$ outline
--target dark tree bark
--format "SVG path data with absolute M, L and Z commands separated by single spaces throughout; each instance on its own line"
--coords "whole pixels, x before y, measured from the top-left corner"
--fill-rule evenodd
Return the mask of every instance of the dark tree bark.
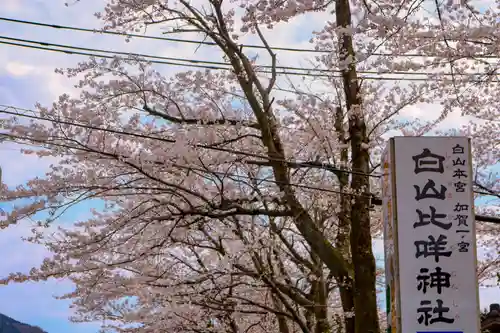
M 349 64 L 342 71 L 342 78 L 349 122 L 349 135 L 352 163 L 351 189 L 359 195 L 353 197 L 354 201 L 351 210 L 351 223 L 350 242 L 352 258 L 352 264 L 354 268 L 354 293 L 355 333 L 380 333 L 376 297 L 376 272 L 375 261 L 372 250 L 372 243 L 369 212 L 370 204 L 369 190 L 369 163 L 368 140 L 365 121 L 362 109 L 362 101 L 355 63 L 355 55 L 352 36 L 343 29 L 339 41 L 339 59 L 341 64 Z M 336 5 L 336 20 L 338 28 L 345 29 L 351 28 L 351 12 L 349 0 L 337 0 Z
M 338 227 L 336 241 L 336 246 L 343 255 L 345 260 L 350 264 L 352 264 L 349 238 L 351 229 L 350 220 L 351 209 L 350 198 L 347 196 L 341 196 L 340 201 L 341 210 L 338 216 Z M 344 320 L 345 333 L 355 333 L 355 318 L 352 314 L 354 310 L 354 304 L 353 283 L 346 283 L 340 284 L 339 289 L 344 316 Z M 340 106 L 336 108 L 335 121 L 335 128 L 339 145 L 343 145 L 346 140 L 346 134 L 343 125 L 344 114 Z M 345 190 L 349 185 L 349 174 L 346 172 L 340 172 L 338 176 L 341 192 L 345 192 Z M 347 165 L 348 161 L 348 148 L 341 149 L 341 165 Z

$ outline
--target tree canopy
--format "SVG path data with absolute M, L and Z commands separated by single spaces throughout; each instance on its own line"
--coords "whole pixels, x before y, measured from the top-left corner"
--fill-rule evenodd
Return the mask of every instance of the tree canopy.
M 471 2 L 307 0 L 296 1 L 234 0 L 161 1 L 157 0 L 109 0 L 99 16 L 107 30 L 135 33 L 149 27 L 163 27 L 167 33 L 191 33 L 215 45 L 228 69 L 199 68 L 167 75 L 153 62 L 138 56 L 88 59 L 74 68 L 57 70 L 77 82 L 78 95 L 64 94 L 50 106 L 38 105 L 36 115 L 21 113 L 0 121 L 6 138 L 37 147 L 22 152 L 57 159 L 45 177 L 35 178 L 15 188 L 3 187 L 3 200 L 29 199 L 8 212 L 4 227 L 43 212 L 47 213 L 30 241 L 46 245 L 55 255 L 28 273 L 14 273 L 2 282 L 68 277 L 75 283 L 75 291 L 63 297 L 73 299 L 77 321 L 107 320 L 105 329 L 132 332 L 324 333 L 333 331 L 352 333 L 381 332 L 381 325 L 376 296 L 380 273 L 376 266 L 371 242 L 381 233 L 380 210 L 371 203 L 380 186 L 380 154 L 389 135 L 467 135 L 473 138 L 476 189 L 498 199 L 499 180 L 489 174 L 500 159 L 497 56 L 499 43 L 498 9 L 484 10 Z M 276 25 L 287 25 L 298 16 L 319 13 L 332 13 L 323 30 L 314 33 L 311 43 L 320 52 L 312 61 L 312 74 L 302 70 L 298 80 L 278 63 L 285 53 L 275 50 L 265 39 Z M 42 229 L 52 226 L 69 207 L 96 198 L 105 204 L 91 216 L 48 236 Z M 480 243 L 489 253 L 498 252 L 497 227 L 478 227 Z M 496 275 L 498 256 L 493 254 L 479 265 L 480 278 L 486 280 Z M 259 57 L 239 42 L 250 35 L 260 39 Z M 464 119 L 462 128 L 445 126 L 450 116 L 459 113 Z M 425 120 L 408 116 L 415 107 L 425 111 Z M 497 215 L 490 205 L 476 209 Z

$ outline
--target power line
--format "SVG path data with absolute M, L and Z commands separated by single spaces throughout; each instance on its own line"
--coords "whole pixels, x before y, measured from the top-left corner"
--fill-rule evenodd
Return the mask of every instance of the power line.
M 253 177 L 235 174 L 231 174 L 226 172 L 212 171 L 199 168 L 192 166 L 188 166 L 176 165 L 176 167 L 227 177 L 229 176 L 242 178 L 262 182 L 272 183 L 278 185 L 282 184 L 298 188 L 322 191 L 328 193 L 332 193 L 353 196 L 365 196 L 371 200 L 371 204 L 379 206 L 382 205 L 382 200 L 374 195 L 372 194 L 360 194 L 350 193 L 338 190 L 334 190 L 330 189 L 292 183 L 281 183 L 280 181 Z M 41 117 L 20 114 L 4 110 L 0 112 L 3 113 L 41 120 L 53 121 L 78 127 L 88 128 L 121 134 L 132 135 L 137 136 L 137 134 L 102 128 L 86 125 L 73 123 Z M 11 138 L 37 142 L 40 144 L 44 144 L 56 146 L 62 146 L 55 143 L 44 141 L 42 141 L 27 137 L 21 137 L 9 134 L 1 134 L 2 136 Z M 476 215 L 475 217 L 477 221 L 485 222 L 500 223 L 500 218 L 490 216 Z M 88 151 L 82 148 L 64 146 L 65 148 L 86 151 Z M 492 195 L 486 192 L 474 191 L 474 193 L 486 195 Z M 19 108 L 17 109 L 35 112 L 37 111 Z M 374 177 L 380 178 L 380 175 L 366 175 Z M 349 173 L 354 173 L 351 171 L 337 170 Z M 160 138 L 148 137 L 151 139 L 162 139 Z M 175 140 L 166 140 L 175 142 Z M 231 151 L 232 153 L 236 153 L 235 151 Z M 0 107 L 4 107 L 1 104 Z
M 185 59 L 173 57 L 156 56 L 152 55 L 127 52 L 113 51 L 101 49 L 81 47 L 70 45 L 60 44 L 16 38 L 4 36 L 0 36 L 0 39 L 32 44 L 38 44 L 47 47 L 52 47 L 65 48 L 89 52 L 96 52 L 115 55 L 130 56 L 163 60 L 176 61 L 192 63 L 206 64 L 211 65 L 228 66 L 228 70 L 232 70 L 230 63 L 213 61 L 189 59 Z M 277 66 L 274 68 L 281 69 L 305 71 L 332 72 L 341 72 L 338 70 L 333 70 L 314 68 L 307 68 L 283 66 Z M 401 74 L 424 75 L 429 73 L 405 72 L 392 72 L 389 74 Z M 274 66 L 266 65 L 257 65 L 255 67 L 272 69 Z M 361 73 L 378 74 L 378 72 L 372 71 L 357 71 Z M 219 70 L 223 68 L 215 68 Z M 171 64 L 170 62 L 165 64 Z
M 109 59 L 114 59 L 118 56 L 103 55 L 86 52 L 74 51 L 19 43 L 0 41 L 0 44 L 34 49 L 68 54 L 71 55 L 77 55 Z M 359 78 L 365 80 L 392 81 L 420 81 L 427 82 L 432 81 L 439 82 L 448 80 L 443 78 L 414 78 L 379 76 L 360 75 Z M 219 70 L 227 70 L 231 72 L 232 68 L 228 67 L 213 66 L 207 65 L 200 65 L 188 63 L 177 63 L 168 61 L 154 60 L 146 60 L 136 59 L 136 61 L 141 62 L 141 61 L 156 64 L 168 65 L 197 68 Z M 335 78 L 341 78 L 341 75 L 314 73 L 302 72 L 275 71 L 277 75 L 304 76 Z M 409 73 L 383 73 L 385 74 L 406 75 L 404 74 L 415 75 L 427 75 L 425 74 L 407 72 Z M 257 68 L 256 73 L 273 74 L 272 70 L 258 70 Z M 487 73 L 481 74 L 464 74 L 467 76 L 476 76 L 491 75 Z M 201 63 L 206 61 L 196 60 L 188 60 L 178 59 L 178 61 L 188 61 Z M 438 73 L 427 74 L 428 75 L 443 75 Z M 491 80 L 488 82 L 500 82 L 500 80 Z M 469 80 L 471 83 L 479 80 Z M 444 75 L 451 75 L 451 73 L 444 73 Z M 453 74 L 456 76 L 461 76 L 461 74 Z M 331 73 L 328 70 L 322 70 Z M 314 71 L 314 69 L 309 70 Z
M 93 29 L 78 27 L 52 24 L 26 20 L 16 19 L 4 17 L 0 17 L 0 21 L 51 28 L 62 30 L 70 30 L 82 32 L 86 32 L 103 34 L 119 36 L 139 38 L 155 40 L 202 45 L 216 46 L 218 45 L 214 42 L 166 37 L 162 37 L 114 31 L 98 29 Z M 320 50 L 322 49 L 316 49 L 296 48 L 271 46 L 270 49 L 277 51 L 299 52 L 306 53 L 329 53 L 334 52 L 334 50 L 328 49 Z M 415 54 L 405 54 L 397 55 L 390 53 L 370 53 L 370 55 L 379 56 L 402 57 L 440 57 L 435 55 Z M 239 44 L 241 47 L 257 49 L 267 49 L 264 45 Z M 475 56 L 478 58 L 487 58 L 496 59 L 500 57 L 493 55 L 486 55 L 480 54 Z M 424 38 L 431 38 L 429 37 L 421 37 Z
M 274 184 L 278 185 L 281 184 L 288 185 L 293 187 L 307 189 L 312 190 L 316 190 L 328 193 L 339 194 L 353 196 L 364 196 L 368 198 L 374 198 L 374 196 L 370 194 L 360 194 L 350 193 L 338 190 L 333 190 L 331 189 L 305 185 L 288 182 L 286 183 L 275 180 L 246 176 L 244 175 L 204 169 L 193 166 L 174 165 L 177 168 L 198 171 L 205 173 L 217 175 L 226 177 L 230 177 L 241 178 L 261 182 L 265 182 Z M 39 145 L 29 144 L 35 147 L 41 147 L 42 145 L 46 145 L 71 149 L 79 150 L 87 152 L 95 152 L 91 150 L 77 147 L 63 146 L 59 144 L 52 142 L 44 141 L 27 137 L 17 136 L 15 135 L 2 133 L 1 135 L 15 140 L 17 139 L 31 141 L 35 142 L 39 142 Z M 375 205 L 379 205 L 377 199 L 375 199 Z M 107 154 L 102 152 L 101 152 L 103 154 Z
M 45 47 L 36 46 L 24 44 L 8 42 L 0 41 L 0 44 L 29 48 L 48 51 L 52 51 L 61 53 L 65 53 L 71 55 L 78 55 L 94 57 L 99 58 L 113 59 L 116 57 L 112 56 L 100 55 L 82 52 L 63 50 Z M 229 68 L 216 67 L 214 66 L 186 64 L 162 61 L 153 61 L 148 62 L 159 64 L 172 65 L 176 66 L 189 67 L 209 69 L 216 69 L 229 70 Z
M 175 143 L 175 140 L 157 137 L 136 133 L 89 125 L 85 124 L 77 123 L 78 120 L 70 117 L 64 116 L 63 118 L 68 120 L 53 119 L 34 115 L 30 115 L 9 111 L 8 109 L 20 110 L 33 113 L 34 114 L 39 114 L 38 111 L 7 105 L 0 104 L 0 107 L 4 108 L 4 110 L 0 110 L 0 114 L 6 114 L 39 120 L 55 122 L 61 124 L 83 128 L 107 132 L 122 135 L 128 135 L 148 139 L 165 141 L 169 143 Z M 382 174 L 358 172 L 346 169 L 340 169 L 325 163 L 299 162 L 292 162 L 277 158 L 273 158 L 266 156 L 247 152 L 239 151 L 217 147 L 201 145 L 194 145 L 199 148 L 210 149 L 231 153 L 234 154 L 282 162 L 289 164 L 295 164 L 301 167 L 306 167 L 320 169 L 342 173 L 356 174 L 376 178 L 382 178 Z M 473 193 L 490 196 L 496 196 L 495 192 L 481 191 L 475 191 Z M 5 134 L 0 133 L 0 137 Z
M 15 23 L 25 24 L 64 30 L 71 30 L 75 31 L 96 33 L 129 37 L 175 42 L 202 45 L 217 46 L 216 42 L 200 41 L 176 38 L 162 37 L 119 32 L 115 31 L 93 29 L 60 25 L 50 24 L 32 21 L 0 17 L 0 21 L 3 21 Z M 272 50 L 299 52 L 324 53 L 330 53 L 332 50 L 327 50 L 305 49 L 297 48 L 275 47 L 273 45 Z M 266 46 L 242 44 L 240 45 L 246 48 L 266 49 Z
M 139 53 L 135 53 L 118 51 L 113 51 L 101 49 L 81 47 L 64 44 L 59 44 L 4 36 L 0 36 L 0 39 L 23 43 L 36 44 L 46 47 L 54 47 L 89 52 L 94 52 L 124 56 L 131 56 L 150 59 L 167 60 L 167 62 L 157 62 L 163 64 L 179 64 L 170 62 L 173 61 L 207 65 L 212 69 L 219 69 L 232 70 L 231 64 L 227 62 L 210 61 L 206 60 L 186 59 L 174 57 L 157 56 Z M 399 71 L 383 72 L 358 70 L 357 73 L 362 74 L 370 74 L 381 75 L 385 74 L 394 75 L 439 76 L 437 75 L 452 76 L 476 76 L 481 75 L 492 76 L 497 74 L 486 73 L 482 74 L 474 73 L 447 73 L 419 72 Z M 339 70 L 314 68 L 306 68 L 287 66 L 275 66 L 276 69 L 302 71 L 307 72 L 303 74 L 315 74 L 309 72 L 332 73 L 340 73 L 342 72 Z M 256 65 L 256 67 L 261 68 L 272 69 L 274 66 L 266 65 Z M 215 65 L 220 66 L 228 66 L 227 68 L 211 67 Z
M 213 67 L 209 67 L 215 69 L 219 69 L 232 70 L 231 64 L 226 62 L 210 61 L 206 60 L 186 59 L 174 57 L 168 57 L 128 52 L 114 51 L 92 48 L 81 47 L 70 45 L 60 44 L 38 41 L 10 37 L 4 36 L 0 36 L 0 39 L 32 44 L 37 44 L 46 47 L 54 47 L 71 49 L 80 51 L 93 52 L 124 56 L 131 56 L 145 58 L 192 63 L 200 64 L 224 66 L 228 66 L 227 68 Z M 306 68 L 282 66 L 277 66 L 274 68 L 281 69 L 307 71 L 332 72 L 338 72 L 324 69 Z M 255 67 L 264 68 L 273 68 L 273 66 L 265 65 L 258 65 Z M 176 64 L 178 63 L 164 62 L 155 62 L 153 63 L 168 64 Z M 72 51 L 67 53 L 73 53 Z
M 0 113 L 23 117 L 33 119 L 55 122 L 61 124 L 101 131 L 122 135 L 129 135 L 148 139 L 165 141 L 169 143 L 175 143 L 175 140 L 157 137 L 136 133 L 122 131 L 109 128 L 105 128 L 89 125 L 76 123 L 76 119 L 68 117 L 63 117 L 73 122 L 58 119 L 54 119 L 32 115 L 28 115 L 15 112 L 7 111 L 7 109 L 15 109 L 30 112 L 34 114 L 40 113 L 38 111 L 7 105 L 0 104 L 5 110 L 0 110 Z M 327 164 L 318 165 L 310 162 L 293 162 L 252 153 L 217 147 L 201 145 L 194 145 L 199 148 L 210 149 L 231 153 L 233 154 L 272 160 L 287 163 L 298 164 L 302 167 L 305 167 L 321 169 L 343 173 L 357 174 L 360 175 L 377 178 L 381 178 L 383 174 L 376 174 L 372 173 L 370 174 L 343 169 L 336 168 Z M 496 196 L 492 193 L 483 191 L 474 191 L 474 193 L 483 195 Z
M 148 35 L 142 35 L 130 33 L 126 33 L 114 31 L 93 29 L 69 26 L 44 23 L 32 21 L 0 17 L 0 21 L 32 25 L 43 27 L 53 28 L 63 30 L 70 30 L 84 32 L 122 36 L 155 40 L 194 44 L 200 45 L 218 46 L 215 42 L 193 40 L 176 38 L 152 36 Z M 304 49 L 298 48 L 272 47 L 273 50 L 300 52 L 325 53 L 332 52 L 327 50 Z M 242 46 L 247 48 L 266 49 L 266 46 L 257 45 L 239 44 Z
M 41 50 L 63 53 L 71 55 L 80 55 L 98 58 L 113 59 L 117 56 L 102 55 L 85 52 L 73 51 L 52 48 L 11 42 L 0 41 L 0 44 L 22 47 Z M 179 63 L 156 60 L 146 60 L 147 62 L 155 64 L 170 65 L 183 67 L 187 67 L 220 70 L 232 70 L 232 68 L 226 67 L 221 67 L 205 65 L 200 65 L 185 63 Z M 429 81 L 429 79 L 423 78 L 402 78 L 380 77 L 359 76 L 360 78 L 369 80 L 408 81 Z M 304 76 L 325 77 L 341 77 L 338 75 L 317 74 L 292 72 L 283 72 L 277 71 L 276 74 L 279 75 Z M 259 70 L 255 71 L 259 73 L 272 74 L 272 71 Z
M 119 35 L 131 37 L 145 38 L 163 40 L 178 42 L 211 45 L 217 45 L 212 42 L 208 42 L 159 37 L 122 33 L 109 31 L 100 31 L 89 29 L 55 25 L 29 21 L 11 19 L 0 17 L 0 20 L 55 28 L 89 32 L 95 32 L 114 35 Z M 98 57 L 105 58 L 115 58 L 106 56 L 96 55 L 81 52 L 77 52 L 25 45 L 5 42 L 0 42 L 2 44 L 16 46 L 27 47 L 44 50 Z M 332 51 L 330 50 L 301 49 L 273 47 L 274 50 L 290 51 L 297 52 L 311 52 L 328 53 Z M 289 184 L 287 185 L 349 195 L 355 195 L 347 193 L 297 184 Z M 476 220 L 480 221 L 489 222 L 500 223 L 500 218 L 476 215 Z M 32 41 L 24 40 L 27 42 L 77 49 L 84 50 L 93 50 L 83 48 Z M 161 62 L 160 63 L 187 67 L 194 67 L 212 69 L 208 66 L 198 66 L 189 64 L 185 64 Z M 375 54 L 372 55 L 387 56 L 406 56 L 429 57 L 428 55 L 411 55 Z M 375 197 L 371 196 L 373 205 L 381 205 L 381 200 Z M 216 62 L 192 60 L 187 60 L 187 62 L 210 64 Z M 245 47 L 265 49 L 265 46 L 249 45 L 241 45 Z M 96 52 L 107 52 L 117 54 L 127 54 L 123 52 L 116 52 L 93 49 Z M 278 74 L 297 75 L 305 75 L 301 73 L 280 73 Z M 265 179 L 261 179 L 253 178 L 258 181 L 277 182 Z M 402 79 L 409 80 L 427 81 L 429 79 Z M 157 59 L 162 57 L 142 55 L 143 56 Z M 38 117 L 38 119 L 52 121 L 52 119 Z M 129 133 L 123 132 L 120 134 L 135 135 L 135 133 Z M 353 172 L 339 169 L 338 171 L 351 173 Z M 383 79 L 381 78 L 374 78 L 364 77 L 364 79 Z M 402 80 L 394 78 L 386 78 L 390 80 Z M 182 59 L 171 58 L 173 60 L 182 61 Z M 82 126 L 77 124 L 72 123 L 69 125 L 78 126 Z M 27 117 L 26 115 L 16 114 L 14 115 Z M 97 128 L 95 129 L 110 131 L 107 129 Z M 229 68 L 212 68 L 215 69 L 223 69 L 227 70 Z M 318 71 L 318 69 L 308 69 L 314 71 Z M 488 193 L 478 192 L 482 194 L 488 195 Z M 13 39 L 8 37 L 4 37 L 4 39 Z M 403 74 L 414 74 L 412 72 Z M 494 55 L 490 58 L 497 58 Z M 480 56 L 484 58 L 490 56 Z M 308 70 L 306 69 L 300 68 L 300 70 Z M 151 138 L 155 140 L 161 138 Z M 221 175 L 227 175 L 225 172 Z M 204 147 L 207 148 L 215 148 L 213 147 Z M 127 55 L 135 55 L 130 53 Z M 269 159 L 267 156 L 263 158 Z M 234 175 L 240 177 L 242 175 Z M 149 61 L 154 63 L 158 62 Z
M 382 199 L 372 194 L 359 194 L 351 193 L 339 190 L 334 190 L 326 188 L 321 188 L 313 186 L 303 185 L 289 182 L 284 184 L 289 186 L 311 190 L 316 190 L 329 193 L 358 197 L 362 196 L 367 197 L 373 206 L 382 206 Z M 203 169 L 192 166 L 183 166 L 177 165 L 176 167 L 185 169 L 199 171 L 205 173 L 227 177 L 241 178 L 261 182 L 265 182 L 280 185 L 280 181 L 242 175 Z M 500 218 L 492 216 L 479 215 L 476 213 L 475 218 L 476 221 L 500 224 Z M 1 134 L 3 135 L 11 137 L 15 139 L 27 139 L 21 137 L 5 134 Z M 71 149 L 86 151 L 83 148 L 71 147 Z M 46 142 L 41 142 L 44 144 L 58 146 L 57 144 Z M 26 138 L 29 140 L 34 140 L 30 138 Z
M 8 40 L 18 42 L 33 44 L 37 44 L 48 47 L 53 47 L 73 49 L 75 50 L 84 51 L 96 52 L 109 54 L 127 56 L 131 56 L 145 58 L 174 61 L 179 61 L 184 62 L 205 64 L 212 65 L 219 65 L 230 66 L 230 64 L 225 62 L 210 61 L 206 60 L 187 59 L 172 57 L 157 56 L 137 53 L 129 52 L 113 51 L 101 49 L 81 47 L 70 45 L 52 43 L 32 40 L 15 38 L 6 36 L 0 36 L 0 39 Z M 293 67 L 290 69 L 302 69 L 297 67 Z
M 128 135 L 140 138 L 160 141 L 170 143 L 176 143 L 176 140 L 159 137 L 156 137 L 138 133 L 129 132 L 108 128 L 104 128 L 85 124 L 77 123 L 78 120 L 68 117 L 63 117 L 69 121 L 58 119 L 54 119 L 33 115 L 28 115 L 10 111 L 7 109 L 21 110 L 34 113 L 38 113 L 37 111 L 13 106 L 0 104 L 0 107 L 4 108 L 4 110 L 0 110 L 0 114 L 6 114 L 39 120 L 54 122 L 65 125 L 73 126 L 88 129 L 101 131 L 121 135 Z M 230 149 L 208 145 L 197 144 L 193 144 L 194 147 L 204 149 L 251 157 L 278 162 L 281 162 L 293 167 L 294 165 L 302 167 L 321 169 L 341 173 L 345 173 L 354 174 L 377 178 L 381 178 L 381 174 L 367 174 L 362 172 L 338 168 L 328 164 L 319 162 L 293 162 L 278 158 L 247 152 L 237 151 Z M 5 135 L 0 133 L 0 136 Z
M 339 190 L 334 190 L 326 188 L 321 188 L 313 186 L 304 185 L 288 182 L 282 184 L 297 188 L 301 188 L 311 190 L 317 190 L 323 192 L 344 195 L 355 197 L 365 197 L 371 200 L 370 201 L 371 205 L 378 206 L 382 206 L 382 199 L 372 194 L 361 194 L 351 193 Z M 224 172 L 203 169 L 192 166 L 183 166 L 177 165 L 176 167 L 183 169 L 198 171 L 205 173 L 222 176 L 223 177 L 232 177 L 246 179 L 254 181 L 271 183 L 272 184 L 281 185 L 280 181 L 235 174 Z M 492 216 L 479 215 L 476 213 L 475 218 L 476 221 L 500 224 L 500 218 Z M 24 138 L 8 134 L 1 134 L 16 139 L 20 139 L 34 140 L 30 138 Z M 57 144 L 48 142 L 40 142 L 43 144 L 58 146 Z M 71 147 L 71 149 L 86 151 L 84 149 L 76 147 Z

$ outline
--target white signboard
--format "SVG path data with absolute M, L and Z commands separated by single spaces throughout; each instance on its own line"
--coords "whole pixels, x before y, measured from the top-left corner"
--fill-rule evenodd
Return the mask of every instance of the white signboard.
M 399 304 L 400 332 L 409 333 L 428 332 L 451 333 L 480 333 L 478 287 L 476 272 L 476 256 L 471 164 L 469 139 L 464 137 L 398 137 L 391 140 L 391 149 L 394 154 L 392 169 L 392 180 L 396 185 L 395 201 L 397 240 L 398 277 Z

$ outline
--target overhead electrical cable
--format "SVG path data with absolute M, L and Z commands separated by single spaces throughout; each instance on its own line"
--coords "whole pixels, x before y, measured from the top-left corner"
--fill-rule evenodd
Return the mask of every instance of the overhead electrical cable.
M 29 44 L 36 44 L 45 45 L 50 43 L 35 41 L 25 40 L 27 44 L 3 41 L 1 39 L 10 40 L 22 40 L 16 38 L 0 36 L 0 43 L 5 45 L 29 48 L 33 49 L 63 53 L 71 55 L 79 55 L 99 58 L 114 59 L 120 55 L 136 56 L 156 58 L 175 59 L 177 62 L 149 59 L 136 59 L 139 63 L 140 61 L 156 64 L 207 69 L 232 71 L 232 67 L 223 67 L 226 63 L 191 59 L 172 58 L 156 56 L 151 56 L 133 53 L 119 52 L 70 46 L 59 44 L 53 44 L 64 48 L 59 48 L 31 45 Z M 359 79 L 370 80 L 395 81 L 451 81 L 453 80 L 440 77 L 434 77 L 440 75 L 457 77 L 462 76 L 478 77 L 485 76 L 498 76 L 498 74 L 490 73 L 480 73 L 476 74 L 470 73 L 439 73 L 397 72 L 382 72 L 383 76 L 379 72 L 373 71 L 357 71 L 360 73 L 370 73 L 377 76 L 360 75 Z M 282 69 L 293 68 L 304 72 L 290 71 L 275 71 L 279 75 L 306 76 L 336 78 L 341 78 L 340 71 L 320 69 L 308 69 L 293 67 L 283 67 L 277 66 L 276 68 Z M 258 73 L 273 74 L 272 66 L 261 66 L 257 65 L 255 71 Z M 412 75 L 431 76 L 431 77 L 412 78 L 404 77 L 392 77 L 383 75 Z M 79 50 L 91 50 L 95 52 L 105 52 L 112 55 L 105 55 L 86 52 L 82 52 Z M 500 82 L 500 80 L 489 80 L 489 82 Z M 263 70 L 258 67 L 269 68 L 269 70 Z M 481 80 L 468 80 L 468 82 L 475 82 Z M 319 71 L 319 73 L 311 73 L 315 71 Z M 219 66 L 210 64 L 220 64 Z
M 0 110 L 0 114 L 6 114 L 28 118 L 39 120 L 49 121 L 61 124 L 112 133 L 120 135 L 128 135 L 148 139 L 164 141 L 175 144 L 176 140 L 158 137 L 137 133 L 129 132 L 79 123 L 77 123 L 78 120 L 67 117 L 63 118 L 73 121 L 67 121 L 59 119 L 54 119 L 45 117 L 37 116 L 38 111 L 13 106 L 0 104 L 0 107 L 4 107 L 4 110 Z M 273 158 L 266 156 L 253 153 L 233 150 L 229 149 L 198 144 L 193 144 L 194 147 L 226 152 L 234 154 L 288 163 L 300 164 L 301 167 L 307 167 L 352 174 L 357 174 L 376 178 L 380 178 L 384 175 L 373 173 L 369 174 L 345 169 L 337 168 L 329 164 L 318 165 L 311 162 L 295 162 L 277 158 Z M 28 115 L 7 110 L 9 109 L 15 109 L 33 113 L 33 115 Z M 474 191 L 478 194 L 492 196 L 496 196 L 494 193 L 482 191 Z
M 136 133 L 131 133 L 122 131 L 82 124 L 74 123 L 53 119 L 31 115 L 25 115 L 5 110 L 0 111 L 0 113 L 15 115 L 35 119 L 56 122 L 73 126 L 110 132 L 120 134 L 144 137 L 149 139 L 153 139 L 175 143 L 175 140 L 150 137 Z M 352 196 L 365 196 L 371 199 L 372 205 L 381 205 L 382 203 L 381 199 L 372 194 L 356 194 L 343 191 L 298 184 L 292 183 L 286 183 L 283 185 L 288 185 L 294 187 L 307 189 Z M 225 172 L 212 171 L 191 166 L 178 166 L 179 167 L 194 170 L 206 173 L 228 177 L 238 177 L 256 181 L 272 183 L 280 186 L 280 181 L 261 178 L 252 177 L 236 174 L 229 174 Z M 29 142 L 38 142 L 40 146 L 45 145 L 61 146 L 62 145 L 55 142 L 49 142 L 27 137 L 22 137 L 4 133 L 0 133 L 1 136 L 10 138 L 16 140 L 16 139 L 25 140 Z M 500 218 L 489 216 L 476 215 L 476 220 L 484 222 L 500 223 Z M 64 146 L 64 148 L 71 149 L 82 150 L 92 152 L 91 150 L 72 146 Z M 485 195 L 492 195 L 491 193 L 479 191 L 475 191 L 475 193 Z M 357 173 L 355 172 L 341 169 L 337 169 L 337 171 L 349 173 Z M 378 178 L 382 175 L 370 175 L 362 173 L 364 175 Z M 37 111 L 20 108 L 17 109 L 35 112 Z M 230 153 L 236 154 L 240 152 L 229 150 Z M 267 159 L 272 159 L 266 156 L 258 156 Z M 208 148 L 201 145 L 195 145 L 204 148 Z M 1 108 L 6 106 L 0 105 Z M 213 147 L 209 147 L 209 149 L 213 149 Z M 243 153 L 243 155 L 247 155 L 247 153 Z M 282 160 L 283 161 L 289 163 L 288 161 Z M 250 155 L 255 156 L 255 154 Z
M 0 21 L 43 27 L 52 28 L 62 30 L 69 30 L 92 33 L 120 36 L 164 41 L 202 45 L 217 46 L 216 42 L 166 37 L 153 36 L 99 29 L 93 29 L 87 28 L 53 24 L 27 20 L 17 19 L 4 17 L 0 17 Z M 330 53 L 335 50 L 326 50 L 311 48 L 312 49 L 270 46 L 271 49 L 277 51 L 299 52 L 308 53 Z M 421 54 L 406 54 L 378 53 L 370 53 L 370 55 L 379 56 L 402 57 L 436 57 L 435 55 Z M 257 49 L 267 49 L 267 46 L 261 45 L 239 44 L 241 47 Z M 494 55 L 476 55 L 477 58 L 489 58 L 496 59 L 500 57 Z M 424 38 L 431 38 L 429 37 L 421 37 Z
M 65 120 L 49 118 L 40 116 L 38 111 L 9 105 L 0 104 L 0 108 L 5 108 L 0 110 L 0 114 L 7 114 L 26 118 L 53 122 L 61 124 L 94 130 L 102 131 L 122 135 L 128 135 L 147 139 L 165 141 L 169 143 L 175 143 L 175 140 L 152 136 L 144 134 L 125 131 L 79 123 L 78 120 L 67 116 L 63 117 Z M 322 164 L 322 163 L 317 164 L 312 162 L 302 162 L 288 161 L 286 160 L 253 153 L 217 147 L 206 145 L 195 144 L 194 146 L 197 148 L 227 152 L 233 154 L 265 159 L 275 161 L 298 164 L 302 167 L 321 169 L 343 173 L 363 175 L 368 177 L 381 178 L 384 174 L 374 173 L 369 174 L 362 172 L 358 172 L 342 168 L 336 168 L 336 167 L 326 163 Z M 476 191 L 474 193 L 491 196 L 498 196 L 494 193 L 485 191 Z M 33 114 L 29 115 L 11 111 L 8 109 L 30 112 Z M 0 136 L 5 135 L 0 133 Z
M 128 135 L 140 138 L 160 141 L 168 143 L 176 143 L 176 139 L 172 139 L 148 135 L 141 133 L 128 132 L 110 128 L 106 128 L 80 123 L 78 123 L 78 120 L 67 117 L 63 118 L 66 120 L 48 118 L 35 115 L 37 111 L 17 107 L 13 106 L 0 104 L 0 107 L 5 109 L 0 110 L 0 114 L 6 114 L 39 120 L 47 121 L 72 126 L 122 135 Z M 193 147 L 198 148 L 223 152 L 226 152 L 232 154 L 264 159 L 265 160 L 276 161 L 290 164 L 292 163 L 300 165 L 300 167 L 307 167 L 345 173 L 363 175 L 371 177 L 380 178 L 381 174 L 365 174 L 367 173 L 338 168 L 329 164 L 317 162 L 301 162 L 289 161 L 282 159 L 254 153 L 234 150 L 215 146 L 200 144 L 193 144 Z M 11 111 L 9 109 L 26 111 L 34 113 L 33 115 L 24 114 Z M 0 136 L 5 135 L 0 133 Z
M 174 61 L 208 65 L 227 66 L 228 71 L 232 69 L 231 64 L 226 62 L 225 62 L 191 59 L 187 59 L 175 57 L 158 56 L 139 53 L 126 52 L 82 47 L 64 44 L 59 44 L 11 37 L 5 36 L 0 36 L 0 39 L 23 43 L 36 44 L 46 47 L 64 48 L 74 50 L 89 52 L 95 52 L 123 56 L 130 56 L 148 59 Z M 396 71 L 379 71 L 368 71 L 358 70 L 357 72 L 361 74 L 390 75 L 417 75 L 435 76 L 439 75 L 450 76 L 477 76 L 483 74 L 477 73 L 444 73 L 422 72 Z M 276 69 L 290 70 L 310 72 L 333 73 L 341 73 L 341 70 L 313 68 L 306 68 L 286 66 L 275 66 Z M 272 69 L 274 66 L 257 64 L 256 67 L 261 68 Z M 495 74 L 484 73 L 487 76 Z M 168 62 L 164 64 L 172 64 Z
M 192 170 L 224 177 L 231 177 L 269 183 L 277 185 L 285 185 L 297 188 L 320 191 L 321 192 L 345 195 L 353 197 L 366 197 L 370 199 L 373 206 L 382 206 L 382 200 L 374 195 L 372 194 L 361 194 L 351 193 L 339 190 L 335 190 L 327 188 L 323 188 L 288 182 L 286 183 L 282 183 L 276 180 L 246 176 L 247 175 L 235 174 L 198 168 L 193 166 L 183 166 L 177 165 L 176 167 L 181 169 Z M 476 221 L 500 224 L 500 217 L 480 215 L 476 214 L 475 217 Z M 1 134 L 14 139 L 18 139 L 37 142 L 39 140 L 27 137 L 23 137 L 7 134 Z M 55 147 L 60 147 L 61 145 L 54 142 L 39 141 L 40 145 L 51 145 Z M 63 148 L 72 149 L 90 152 L 94 152 L 83 148 L 62 146 Z

